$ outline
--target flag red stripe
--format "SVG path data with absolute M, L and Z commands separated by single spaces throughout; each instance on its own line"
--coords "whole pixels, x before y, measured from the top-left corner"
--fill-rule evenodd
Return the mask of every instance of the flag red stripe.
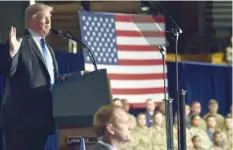
M 145 94 L 160 93 L 164 93 L 164 88 L 148 88 L 132 89 L 118 89 L 120 88 L 116 89 L 112 88 L 112 94 L 117 94 L 121 95 L 119 94 L 125 95 L 140 94 Z
M 117 45 L 118 51 L 157 51 L 160 49 L 156 46 L 158 45 L 151 46 L 153 45 Z
M 137 23 L 135 22 L 139 23 L 137 22 L 146 23 L 153 23 L 155 22 L 160 23 L 164 23 L 165 21 L 165 20 L 164 16 L 143 16 L 127 15 L 116 15 L 115 18 L 116 23 L 117 21 L 124 22 L 133 22 Z
M 165 32 L 157 31 L 145 31 L 141 32 L 137 31 L 128 31 L 124 30 L 126 31 L 120 30 L 116 30 L 116 35 L 119 36 L 135 37 L 163 37 L 165 36 Z
M 157 59 L 153 60 L 126 60 L 120 59 L 118 62 L 119 65 L 123 65 L 138 66 L 153 65 L 162 65 L 163 61 L 162 63 L 162 59 L 159 59 L 155 60 Z
M 143 102 L 141 103 L 132 103 L 130 104 L 130 108 L 145 108 L 145 103 Z M 155 107 L 157 107 L 162 103 L 164 102 L 155 102 Z M 159 101 L 161 101 L 160 99 Z
M 163 79 L 163 73 L 155 74 L 116 74 L 110 73 L 112 74 L 108 74 L 108 76 L 110 79 L 117 80 L 144 80 Z M 167 77 L 166 73 L 165 76 L 166 77 Z

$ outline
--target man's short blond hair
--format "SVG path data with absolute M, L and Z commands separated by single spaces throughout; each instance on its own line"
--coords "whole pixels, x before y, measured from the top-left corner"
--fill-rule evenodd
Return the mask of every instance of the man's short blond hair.
M 122 107 L 111 105 L 108 105 L 104 106 L 100 108 L 99 109 L 95 114 L 94 116 L 93 123 L 93 127 L 97 136 L 99 137 L 103 136 L 106 128 L 106 125 L 112 121 L 113 120 L 114 120 L 115 115 L 115 111 L 117 110 L 121 110 L 125 111 L 124 110 Z
M 40 3 L 36 3 L 36 4 L 31 5 L 26 8 L 25 13 L 25 26 L 28 27 L 29 23 L 30 20 L 36 17 L 43 12 L 47 11 L 51 12 L 53 11 L 53 7 L 51 7 L 51 6 Z

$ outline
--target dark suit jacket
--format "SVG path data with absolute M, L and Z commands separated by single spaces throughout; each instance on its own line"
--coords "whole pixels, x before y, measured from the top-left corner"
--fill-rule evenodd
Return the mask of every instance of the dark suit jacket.
M 98 143 L 94 145 L 93 146 L 91 149 L 92 150 L 112 150 L 110 148 L 106 146 L 99 143 Z
M 2 73 L 6 78 L 6 85 L 5 94 L 2 101 L 1 116 L 2 125 L 3 129 L 18 130 L 23 130 L 40 129 L 46 132 L 51 133 L 54 128 L 54 122 L 52 112 L 52 96 L 50 88 L 50 77 L 45 65 L 45 63 L 41 53 L 36 44 L 31 36 L 27 30 L 26 34 L 21 37 L 23 40 L 20 48 L 18 53 L 12 58 L 9 53 L 9 44 L 7 41 L 6 48 L 0 52 L 0 68 Z M 55 82 L 58 82 L 59 79 L 58 74 L 58 68 L 57 63 L 55 57 L 54 51 L 48 46 L 52 56 L 53 60 L 55 76 Z

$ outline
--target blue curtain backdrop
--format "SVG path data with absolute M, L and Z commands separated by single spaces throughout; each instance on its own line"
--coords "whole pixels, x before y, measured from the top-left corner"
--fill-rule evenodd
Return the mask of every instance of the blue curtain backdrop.
M 186 103 L 190 105 L 192 101 L 196 100 L 201 102 L 202 106 L 202 114 L 208 113 L 208 100 L 212 98 L 216 99 L 219 103 L 219 112 L 225 116 L 229 111 L 230 104 L 232 104 L 232 66 L 224 65 L 215 65 L 207 63 L 185 62 L 178 62 L 179 82 L 179 90 L 183 89 L 187 91 L 186 96 Z M 175 69 L 176 64 L 173 62 L 168 62 L 168 75 L 169 93 L 170 97 L 175 99 L 176 89 L 176 67 Z
M 203 63 L 179 62 L 178 67 L 179 65 L 179 85 L 180 89 L 184 89 L 187 90 L 186 103 L 190 104 L 194 100 L 199 100 L 202 104 L 202 112 L 205 113 L 207 112 L 207 106 L 209 98 L 216 98 L 219 102 L 219 112 L 225 115 L 228 113 L 230 104 L 232 103 L 232 67 L 225 65 L 215 65 Z M 59 71 L 61 74 L 74 72 L 78 71 L 83 70 L 84 66 L 83 61 L 83 57 L 81 53 L 77 54 L 71 54 L 64 52 L 56 51 L 56 56 L 58 63 L 59 67 Z M 175 98 L 176 90 L 176 79 L 175 62 L 168 62 L 167 66 L 168 68 L 168 76 L 169 94 L 171 98 Z M 47 143 L 46 150 L 58 150 L 58 133 L 49 137 Z M 0 73 L 0 100 L 3 95 L 4 89 L 4 80 Z M 0 149 L 2 147 L 0 143 Z M 1 44 L 0 49 L 1 51 Z M 173 101 L 176 102 L 176 100 Z M 2 135 L 0 139 L 1 140 Z

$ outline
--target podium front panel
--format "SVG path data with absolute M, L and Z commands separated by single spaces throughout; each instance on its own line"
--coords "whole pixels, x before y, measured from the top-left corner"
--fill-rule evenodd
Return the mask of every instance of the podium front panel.
M 100 70 L 92 72 L 82 75 L 76 75 L 72 77 L 66 81 L 55 86 L 53 90 L 53 114 L 57 124 L 60 128 L 63 127 L 73 127 L 92 126 L 93 117 L 95 113 L 101 106 L 105 105 L 110 104 L 112 100 L 111 97 L 107 76 L 106 70 Z

